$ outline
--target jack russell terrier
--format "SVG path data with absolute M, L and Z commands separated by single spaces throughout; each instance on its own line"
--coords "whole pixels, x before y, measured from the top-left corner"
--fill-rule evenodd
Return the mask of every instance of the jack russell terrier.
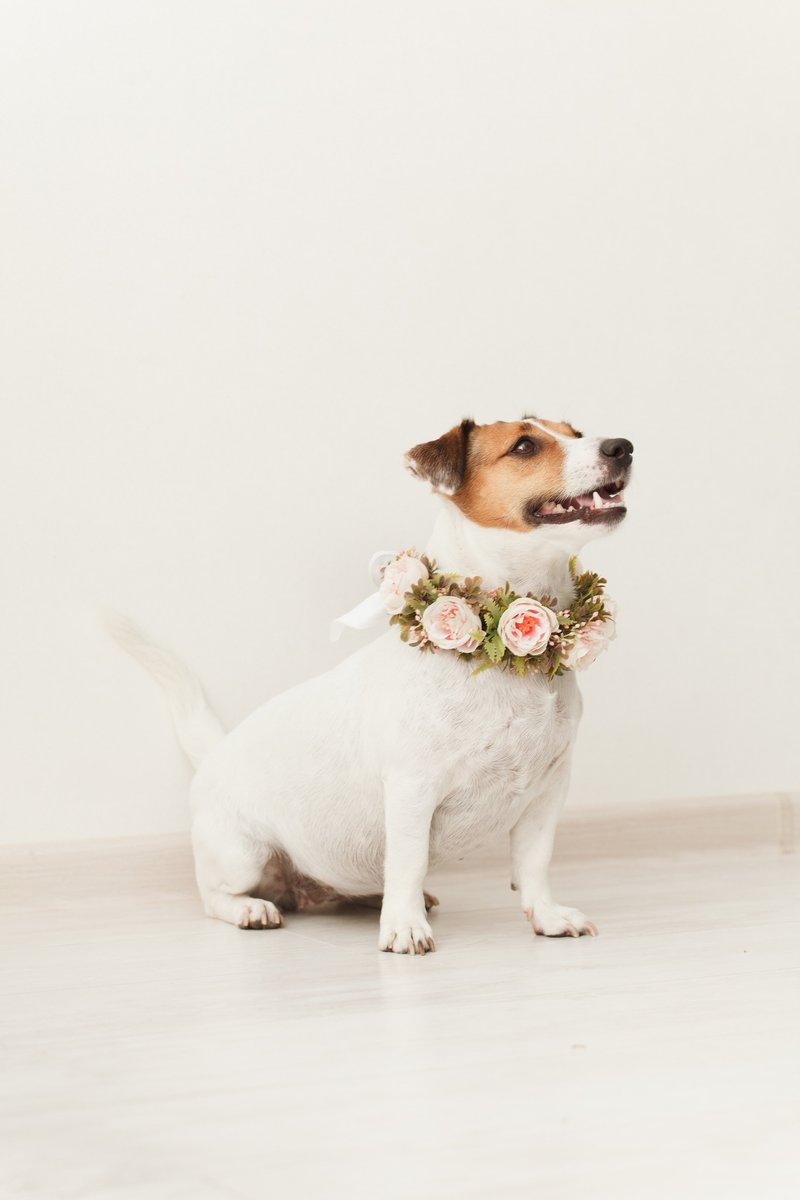
M 180 742 L 197 769 L 191 788 L 192 836 L 198 886 L 206 914 L 246 929 L 280 927 L 281 912 L 335 898 L 380 903 L 379 949 L 420 955 L 436 949 L 426 911 L 435 901 L 422 890 L 428 867 L 466 854 L 497 833 L 510 833 L 512 883 L 534 932 L 551 937 L 597 933 L 582 911 L 555 902 L 547 879 L 556 825 L 567 789 L 571 754 L 582 705 L 575 677 L 576 641 L 604 624 L 613 629 L 613 612 L 595 599 L 575 617 L 575 554 L 584 544 L 618 525 L 626 514 L 623 489 L 630 476 L 633 448 L 629 440 L 586 437 L 566 423 L 527 418 L 483 425 L 467 420 L 437 439 L 414 447 L 405 458 L 412 475 L 429 482 L 442 504 L 424 559 L 404 555 L 382 593 L 397 625 L 326 673 L 273 698 L 226 735 L 192 673 L 123 617 L 112 618 L 112 634 L 166 689 Z

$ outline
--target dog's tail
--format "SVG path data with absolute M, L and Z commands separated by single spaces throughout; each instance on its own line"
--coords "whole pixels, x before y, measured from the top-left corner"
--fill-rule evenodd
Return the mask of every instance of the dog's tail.
M 102 615 L 105 629 L 118 645 L 140 663 L 162 688 L 169 702 L 176 733 L 181 746 L 193 765 L 197 767 L 213 746 L 225 736 L 225 731 L 206 700 L 201 684 L 194 674 L 174 655 L 152 642 L 136 624 L 125 616 L 111 609 L 104 609 Z

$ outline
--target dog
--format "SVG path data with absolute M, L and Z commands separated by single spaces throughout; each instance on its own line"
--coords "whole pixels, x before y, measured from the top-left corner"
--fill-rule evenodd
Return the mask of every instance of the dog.
M 549 937 L 597 933 L 582 911 L 556 903 L 547 881 L 556 825 L 567 792 L 571 754 L 582 706 L 574 671 L 553 677 L 498 668 L 476 674 L 459 653 L 422 653 L 391 628 L 329 671 L 271 699 L 227 735 L 205 701 L 200 684 L 186 667 L 121 617 L 114 622 L 113 635 L 165 687 L 180 743 L 197 769 L 191 788 L 192 838 L 198 887 L 206 914 L 242 928 L 269 929 L 283 924 L 282 913 L 337 897 L 380 904 L 379 950 L 421 955 L 436 949 L 427 909 L 436 902 L 422 890 L 429 867 L 466 854 L 496 834 L 510 834 L 511 883 L 534 932 Z M 441 508 L 426 553 L 445 573 L 479 578 L 485 590 L 509 585 L 517 594 L 551 597 L 560 610 L 573 600 L 572 557 L 588 542 L 616 527 L 627 513 L 624 491 L 630 477 L 634 446 L 626 439 L 585 436 L 568 423 L 529 417 L 481 425 L 467 419 L 435 440 L 417 445 L 405 457 L 410 473 L 431 485 Z

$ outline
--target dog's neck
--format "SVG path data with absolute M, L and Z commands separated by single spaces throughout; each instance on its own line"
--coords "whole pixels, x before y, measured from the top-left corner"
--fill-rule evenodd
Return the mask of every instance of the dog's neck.
M 466 576 L 480 576 L 487 590 L 509 582 L 515 592 L 554 597 L 559 607 L 567 606 L 575 596 L 569 569 L 569 559 L 579 550 L 585 539 L 580 530 L 562 526 L 555 537 L 548 535 L 550 531 L 540 529 L 525 533 L 482 526 L 467 519 L 451 501 L 442 497 L 442 508 L 427 547 L 427 554 L 435 560 L 441 571 Z

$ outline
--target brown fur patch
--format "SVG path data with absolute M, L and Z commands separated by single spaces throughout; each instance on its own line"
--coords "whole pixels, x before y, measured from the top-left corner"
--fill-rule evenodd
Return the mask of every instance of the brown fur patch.
M 451 498 L 469 519 L 485 526 L 510 529 L 522 532 L 530 530 L 530 524 L 524 517 L 525 510 L 534 499 L 538 503 L 563 494 L 563 449 L 559 441 L 535 426 L 523 422 L 498 422 L 492 425 L 476 426 L 471 432 L 467 468 L 463 483 Z M 508 453 L 521 437 L 530 437 L 539 447 L 539 452 L 529 458 L 516 456 Z M 575 436 L 572 427 L 563 423 L 542 421 L 543 425 L 565 436 Z
M 293 911 L 340 898 L 334 889 L 298 872 L 288 856 L 283 852 L 275 852 L 264 866 L 260 885 L 256 893 L 260 898 L 269 900 L 276 904 L 281 911 Z
M 410 471 L 416 476 L 432 483 L 436 488 L 449 493 L 460 487 L 466 475 L 473 421 L 466 419 L 436 440 L 414 446 L 405 457 Z
M 527 413 L 523 418 L 523 421 L 528 420 L 535 421 L 564 436 L 571 437 L 582 437 L 583 435 L 572 426 L 571 423 L 564 421 L 553 421 L 537 417 Z

